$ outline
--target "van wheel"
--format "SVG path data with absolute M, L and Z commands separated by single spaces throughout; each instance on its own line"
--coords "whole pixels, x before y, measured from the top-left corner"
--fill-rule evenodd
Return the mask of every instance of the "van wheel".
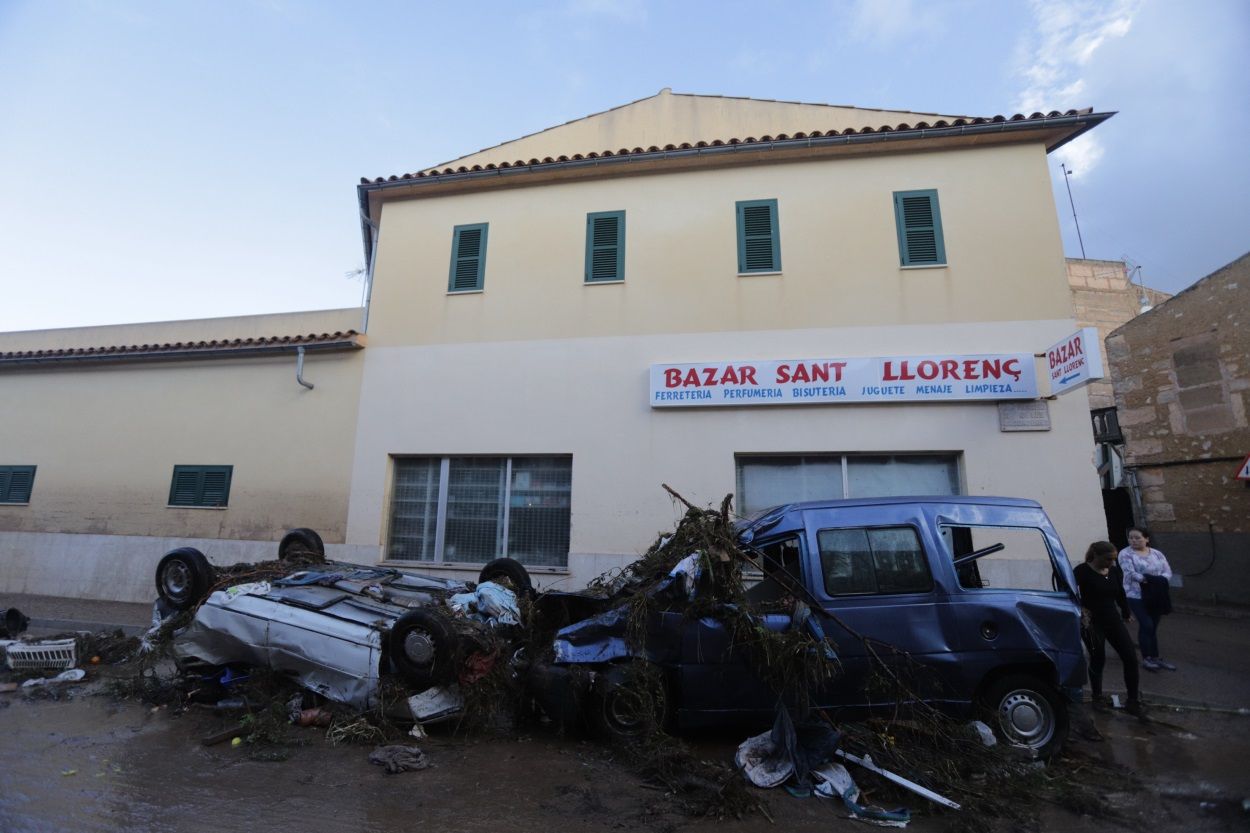
M 514 591 L 518 597 L 529 597 L 533 596 L 532 582 L 526 568 L 519 562 L 511 558 L 504 557 L 489 562 L 482 569 L 479 575 L 479 583 L 494 581 L 503 578 L 511 582 Z
M 1049 758 L 1058 753 L 1066 738 L 1069 726 L 1067 707 L 1057 692 L 1049 685 L 1035 676 L 1018 674 L 1003 677 L 990 685 L 981 699 L 981 710 L 995 733 L 1007 743 L 1034 749 L 1039 758 Z
M 278 551 L 278 559 L 284 561 L 297 556 L 309 561 L 318 562 L 324 562 L 325 550 L 324 544 L 318 533 L 309 528 L 297 528 L 288 531 L 280 541 Z
M 388 654 L 396 669 L 411 685 L 420 690 L 450 682 L 453 678 L 453 654 L 454 638 L 446 621 L 430 610 L 416 609 L 402 615 L 392 626 L 389 637 Z
M 202 552 L 189 546 L 169 551 L 159 562 L 156 572 L 155 581 L 158 594 L 169 606 L 178 611 L 187 610 L 204 598 L 214 581 L 213 569 Z
M 629 741 L 639 739 L 654 731 L 663 729 L 667 720 L 669 701 L 665 684 L 658 668 L 645 663 L 640 667 L 613 668 L 602 674 L 598 688 L 592 699 L 594 723 L 603 735 L 612 740 Z

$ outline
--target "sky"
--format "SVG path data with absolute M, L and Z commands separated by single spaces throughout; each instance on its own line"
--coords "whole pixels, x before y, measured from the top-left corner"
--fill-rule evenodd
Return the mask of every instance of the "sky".
M 355 188 L 360 179 L 409 172 L 671 88 L 678 91 L 957 114 L 988 115 L 1087 107 L 1119 114 L 1049 158 L 1067 256 L 1082 256 L 1059 163 L 1066 163 L 1087 257 L 1129 261 L 1146 285 L 1174 293 L 1250 250 L 1250 2 L 1243 0 L 841 0 L 827 2 L 584 0 L 528 3 L 250 0 L 0 0 L 0 332 L 356 306 L 361 304 L 363 256 Z

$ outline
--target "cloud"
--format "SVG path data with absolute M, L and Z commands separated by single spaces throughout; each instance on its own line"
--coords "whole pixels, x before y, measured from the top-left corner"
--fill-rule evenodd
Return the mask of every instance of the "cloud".
M 855 39 L 885 45 L 913 35 L 922 35 L 931 39 L 943 26 L 940 14 L 926 3 L 919 4 L 913 0 L 856 0 L 851 10 L 850 32 Z
M 589 17 L 601 17 L 624 23 L 641 23 L 646 21 L 648 17 L 648 11 L 645 0 L 568 0 L 566 7 L 569 13 L 576 16 Z
M 1063 146 L 1052 154 L 1065 165 L 1073 177 L 1079 178 L 1095 168 L 1104 154 L 1104 146 L 1095 137 L 1087 133 Z
M 1088 106 L 1084 75 L 1099 49 L 1108 39 L 1124 37 L 1129 31 L 1140 6 L 1140 0 L 1033 0 L 1031 7 L 1034 27 L 1018 48 L 1019 66 L 1017 73 L 1024 83 L 1014 106 L 1015 111 L 1026 114 Z M 1099 140 L 1087 135 L 1058 150 L 1056 155 L 1075 171 L 1074 176 L 1087 175 L 1097 164 L 1104 152 Z

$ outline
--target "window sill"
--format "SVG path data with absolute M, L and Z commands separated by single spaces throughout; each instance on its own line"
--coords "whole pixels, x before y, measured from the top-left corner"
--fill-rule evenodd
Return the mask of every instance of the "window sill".
M 937 269 L 942 269 L 947 268 L 947 264 L 944 263 L 940 264 L 928 264 L 906 265 L 901 265 L 899 270 L 914 270 Z
M 485 562 L 481 563 L 437 562 L 405 560 L 383 560 L 378 562 L 379 566 L 407 570 L 418 573 L 423 572 L 465 571 L 478 572 L 485 566 Z M 531 575 L 551 575 L 568 576 L 572 573 L 565 567 L 535 566 L 523 565 Z
M 762 271 L 738 272 L 736 276 L 740 277 L 769 276 L 779 276 L 784 275 L 782 271 L 778 270 L 776 271 Z
M 32 505 L 28 502 L 2 501 L 0 501 L 0 507 L 13 506 L 17 506 L 26 507 Z
M 228 506 L 204 506 L 182 505 L 175 505 L 167 504 L 165 508 L 172 509 L 208 510 L 215 511 L 223 511 L 229 508 Z
M 448 290 L 447 295 L 460 295 L 483 294 L 485 289 L 474 289 L 472 290 Z
M 584 281 L 584 286 L 609 285 L 620 285 L 625 283 L 625 279 L 621 279 L 617 280 L 606 280 Z

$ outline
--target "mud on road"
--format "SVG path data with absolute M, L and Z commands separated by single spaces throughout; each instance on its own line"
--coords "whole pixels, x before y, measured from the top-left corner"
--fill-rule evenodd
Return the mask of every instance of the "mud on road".
M 638 779 L 610 748 L 594 742 L 560 738 L 541 729 L 513 737 L 464 737 L 445 729 L 417 742 L 434 763 L 430 769 L 391 776 L 366 761 L 372 746 L 327 744 L 321 731 L 293 729 L 289 758 L 275 762 L 250 759 L 247 747 L 202 746 L 199 739 L 227 725 L 230 719 L 195 711 L 178 716 L 131 701 L 114 701 L 93 684 L 62 692 L 59 700 L 25 699 L 21 693 L 0 695 L 0 830 L 15 833 L 63 831 L 180 831 L 265 830 L 271 833 L 392 832 L 421 828 L 443 831 L 729 831 L 817 831 L 867 829 L 833 801 L 792 798 L 781 790 L 755 791 L 765 811 L 741 820 L 693 819 L 682 814 L 670 797 Z M 1038 830 L 1150 830 L 1154 833 L 1245 830 L 1248 819 L 1240 803 L 1250 792 L 1250 772 L 1244 757 L 1250 746 L 1250 717 L 1217 713 L 1159 711 L 1156 722 L 1147 726 L 1117 714 L 1094 717 L 1108 741 L 1096 744 L 1078 740 L 1056 766 L 1080 768 L 1099 758 L 1132 768 L 1146 783 L 1144 791 L 1111 792 L 1106 798 L 1120 818 L 1093 818 L 1074 808 L 1043 804 L 1037 822 Z M 905 801 L 914 811 L 911 828 L 920 831 L 964 830 L 959 812 L 939 812 L 914 796 Z M 729 760 L 740 737 L 695 738 L 696 751 L 710 759 Z M 1005 822 L 996 829 L 1020 829 Z

